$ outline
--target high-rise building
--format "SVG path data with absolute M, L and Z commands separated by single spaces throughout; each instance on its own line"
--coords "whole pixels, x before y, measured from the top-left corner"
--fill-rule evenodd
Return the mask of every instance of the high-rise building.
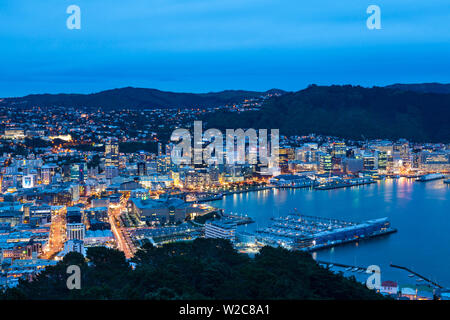
M 67 223 L 66 225 L 67 235 L 67 239 L 70 240 L 78 239 L 79 240 L 84 240 L 85 234 L 85 225 L 82 223 Z
M 363 157 L 363 162 L 364 170 L 374 170 L 375 168 L 375 156 L 372 154 L 364 154 Z
M 106 179 L 111 179 L 118 176 L 119 175 L 119 171 L 117 167 L 116 166 L 112 166 L 110 165 L 105 167 L 105 173 Z
M 376 151 L 375 153 L 376 155 L 377 169 L 382 171 L 387 169 L 387 152 L 385 151 Z
M 146 164 L 146 163 L 142 161 L 137 163 L 137 172 L 138 176 L 143 176 L 147 175 Z
M 279 160 L 281 164 L 288 164 L 286 163 L 290 160 L 295 160 L 295 149 L 291 148 L 279 148 Z
M 166 153 L 165 151 L 165 155 L 170 156 L 173 149 L 174 145 L 173 143 L 168 143 L 170 144 L 166 144 L 165 149 Z
M 171 157 L 169 156 L 158 156 L 157 159 L 157 173 L 164 174 L 168 173 L 171 169 L 172 168 L 172 164 Z
M 412 160 L 409 143 L 408 141 L 404 139 L 400 139 L 398 142 L 393 145 L 393 152 L 399 155 L 402 165 L 411 164 Z
M 119 166 L 119 146 L 118 141 L 113 139 L 109 139 L 106 143 L 105 148 L 105 165 L 108 166 Z
M 336 157 L 345 157 L 346 155 L 346 144 L 343 142 L 337 142 L 333 144 L 333 156 Z
M 160 142 L 158 142 L 158 149 L 157 153 L 158 151 L 157 155 L 159 156 L 162 156 L 163 155 L 162 150 L 162 143 Z
M 85 178 L 87 174 L 87 164 L 85 163 L 74 163 L 76 164 L 72 164 L 70 170 L 70 180 L 74 182 L 84 182 Z
M 52 180 L 52 178 L 55 173 L 57 168 L 55 165 L 47 164 L 41 167 L 41 179 L 43 184 L 50 184 Z
M 327 172 L 330 172 L 332 168 L 332 157 L 331 155 L 326 153 L 321 152 L 317 154 L 317 155 L 319 159 L 319 166 L 320 170 Z

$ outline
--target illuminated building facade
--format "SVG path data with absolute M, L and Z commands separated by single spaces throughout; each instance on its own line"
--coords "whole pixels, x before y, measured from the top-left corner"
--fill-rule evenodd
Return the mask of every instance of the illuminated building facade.
M 346 144 L 343 142 L 335 142 L 333 145 L 333 156 L 336 157 L 345 157 L 346 155 Z
M 108 139 L 106 143 L 105 148 L 105 165 L 108 166 L 119 166 L 119 146 L 118 141 L 112 139 Z

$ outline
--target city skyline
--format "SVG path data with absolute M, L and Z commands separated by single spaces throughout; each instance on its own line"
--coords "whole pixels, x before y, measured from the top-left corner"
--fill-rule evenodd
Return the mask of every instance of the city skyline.
M 26 279 L 40 291 L 42 270 L 56 279 L 66 280 L 65 266 L 72 259 L 78 258 L 79 264 L 69 266 L 74 274 L 82 268 L 87 276 L 64 287 L 58 299 L 77 299 L 81 293 L 94 300 L 100 296 L 95 290 L 97 266 L 84 266 L 86 258 L 93 262 L 99 257 L 115 260 L 113 269 L 109 266 L 99 274 L 110 274 L 125 269 L 128 280 L 114 286 L 115 275 L 103 279 L 102 284 L 114 287 L 102 297 L 123 299 L 155 297 L 167 299 L 164 292 L 144 283 L 133 297 L 121 289 L 132 286 L 135 268 L 145 266 L 150 260 L 139 260 L 143 256 L 157 254 L 166 259 L 178 250 L 204 250 L 213 254 L 238 255 L 244 260 L 264 256 L 273 250 L 283 260 L 288 252 L 308 265 L 308 273 L 316 273 L 319 281 L 334 276 L 341 284 L 304 287 L 308 295 L 293 293 L 296 298 L 347 299 L 355 295 L 361 299 L 391 298 L 417 300 L 448 299 L 450 278 L 441 264 L 449 263 L 439 254 L 446 250 L 448 222 L 441 217 L 446 212 L 450 182 L 450 146 L 447 141 L 419 142 L 405 139 L 372 137 L 368 139 L 310 133 L 304 134 L 271 132 L 270 144 L 267 136 L 248 130 L 225 130 L 226 140 L 219 129 L 204 130 L 201 120 L 218 114 L 221 120 L 227 115 L 255 115 L 271 102 L 286 99 L 286 106 L 295 94 L 266 92 L 252 97 L 238 96 L 234 103 L 214 105 L 202 108 L 117 108 L 25 105 L 18 109 L 14 101 L 4 100 L 0 106 L 0 254 L 1 263 L 0 297 L 10 295 L 16 288 L 31 300 L 35 295 L 34 290 L 20 283 L 18 279 Z M 341 103 L 348 96 L 374 95 L 390 97 L 365 108 L 380 110 L 379 102 L 398 104 L 411 101 L 411 97 L 446 98 L 448 94 L 420 94 L 410 91 L 345 87 L 310 87 L 309 94 L 322 90 L 331 94 L 336 90 L 341 93 Z M 175 299 L 186 299 L 194 289 L 196 299 L 262 298 L 255 293 L 217 288 L 212 293 L 208 284 L 186 291 Z M 214 275 L 206 269 L 205 273 L 162 273 L 174 281 L 153 284 L 165 287 L 172 283 L 170 290 L 180 290 L 189 276 L 193 285 Z M 289 292 L 281 294 L 269 283 L 263 283 L 265 299 L 292 298 Z M 422 245 L 411 222 L 416 225 L 423 225 L 433 252 Z M 227 278 L 214 277 L 231 288 L 247 283 L 248 277 Z M 372 284 L 366 270 L 379 270 L 380 276 Z M 52 286 L 42 297 L 50 300 L 58 286 Z M 194 161 L 177 161 L 188 154 L 194 155 Z M 225 155 L 226 161 L 207 161 Z M 396 271 L 385 259 L 394 259 Z M 423 213 L 428 214 L 432 213 L 424 225 Z M 173 267 L 182 267 L 175 256 Z M 291 262 L 284 267 L 295 268 L 296 264 Z M 270 148 L 270 159 L 263 160 Z M 324 118 L 313 121 L 320 124 Z M 149 279 L 159 279 L 149 274 Z
M 450 202 L 450 14 L 448 0 L 378 0 L 374 2 L 319 0 L 313 3 L 295 0 L 136 0 L 125 2 L 106 0 L 14 0 L 0 4 L 0 258 L 0 300 L 40 300 L 38 308 L 31 308 L 34 316 L 45 309 L 44 302 L 59 300 L 142 300 L 147 312 L 162 311 L 166 318 L 237 316 L 280 317 L 280 309 L 297 315 L 304 300 L 322 300 L 318 310 L 328 301 L 359 300 L 450 300 Z M 333 303 L 333 313 L 340 306 L 351 312 L 345 304 Z

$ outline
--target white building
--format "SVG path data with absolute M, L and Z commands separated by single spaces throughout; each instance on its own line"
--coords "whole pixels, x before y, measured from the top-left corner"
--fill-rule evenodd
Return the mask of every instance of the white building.
M 30 174 L 28 175 L 24 175 L 22 178 L 22 187 L 25 188 L 34 188 L 36 184 L 36 175 Z
M 67 239 L 70 240 L 78 239 L 79 240 L 84 240 L 85 236 L 85 225 L 82 223 L 69 223 L 66 225 L 67 235 Z
M 383 281 L 380 288 L 380 292 L 381 294 L 390 295 L 397 295 L 398 293 L 398 285 L 396 282 L 392 281 Z
M 205 238 L 215 238 L 226 239 L 232 241 L 236 240 L 235 239 L 235 234 L 236 228 L 237 226 L 235 222 L 227 220 L 221 220 L 219 221 L 214 221 L 205 224 Z

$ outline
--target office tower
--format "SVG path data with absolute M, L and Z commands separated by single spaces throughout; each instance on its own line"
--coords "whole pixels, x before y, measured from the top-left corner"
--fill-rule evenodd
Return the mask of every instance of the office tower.
M 119 166 L 119 145 L 117 140 L 113 139 L 109 139 L 106 143 L 105 148 L 105 165 L 108 166 Z
M 332 168 L 332 156 L 326 153 L 321 152 L 317 154 L 319 159 L 319 166 L 320 170 L 327 172 L 330 172 Z
M 48 164 L 41 167 L 41 179 L 43 184 L 50 184 L 52 180 L 52 178 L 55 173 L 57 168 L 55 165 Z
M 70 169 L 70 180 L 74 182 L 84 182 L 85 177 L 87 173 L 87 164 L 85 163 L 77 163 L 72 165 Z
M 169 156 L 158 156 L 157 159 L 157 173 L 162 174 L 166 174 L 171 170 L 172 166 L 171 157 Z
M 146 163 L 142 161 L 137 163 L 137 170 L 138 176 L 143 176 L 147 175 L 146 164 Z
M 66 227 L 67 233 L 67 240 L 73 240 L 75 239 L 80 240 L 84 240 L 85 234 L 85 225 L 82 223 L 67 223 Z
M 387 152 L 385 151 L 376 151 L 377 166 L 378 170 L 386 170 L 387 168 Z
M 373 154 L 364 154 L 363 158 L 363 162 L 364 170 L 373 170 L 375 167 L 375 158 Z
M 333 144 L 333 156 L 336 157 L 345 157 L 346 155 L 346 147 L 345 143 L 341 142 L 337 142 Z

